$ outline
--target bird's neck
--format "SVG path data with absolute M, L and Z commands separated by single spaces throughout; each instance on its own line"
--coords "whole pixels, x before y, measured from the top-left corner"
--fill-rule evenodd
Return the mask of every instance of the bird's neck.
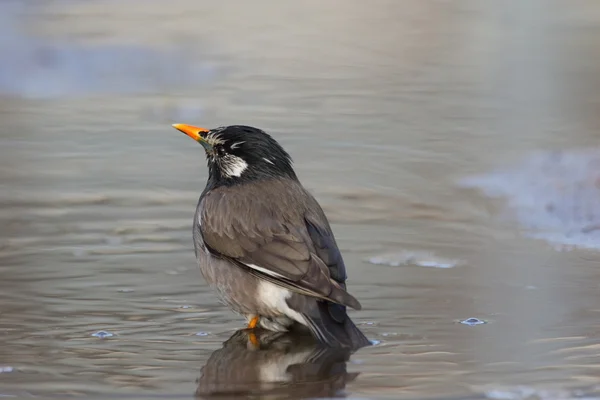
M 278 179 L 290 179 L 296 181 L 299 180 L 294 172 L 276 173 L 272 171 L 255 168 L 249 169 L 243 172 L 241 176 L 227 176 L 223 174 L 219 167 L 213 164 L 214 165 L 209 165 L 209 175 L 205 191 L 224 186 L 228 187 L 249 184 L 263 180 Z

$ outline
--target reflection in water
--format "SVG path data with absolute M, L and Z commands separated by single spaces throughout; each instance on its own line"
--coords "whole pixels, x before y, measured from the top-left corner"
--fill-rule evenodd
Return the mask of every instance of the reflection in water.
M 260 329 L 255 331 L 256 337 L 260 343 L 259 348 L 251 343 L 248 330 L 239 330 L 218 349 L 211 355 L 201 372 L 196 393 L 199 397 L 222 396 L 230 396 L 238 398 L 242 396 L 271 395 L 280 398 L 290 397 L 301 398 L 339 397 L 346 384 L 357 377 L 359 373 L 348 373 L 345 367 L 351 353 L 347 350 L 325 348 L 318 345 L 312 337 L 289 333 L 272 332 Z

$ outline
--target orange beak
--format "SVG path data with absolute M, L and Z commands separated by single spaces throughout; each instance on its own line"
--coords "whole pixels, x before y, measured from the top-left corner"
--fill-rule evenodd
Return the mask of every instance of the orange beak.
M 197 127 L 191 125 L 181 124 L 173 124 L 172 126 L 176 129 L 182 132 L 190 137 L 196 141 L 201 142 L 204 140 L 200 134 L 204 132 L 208 132 L 210 130 L 205 128 Z

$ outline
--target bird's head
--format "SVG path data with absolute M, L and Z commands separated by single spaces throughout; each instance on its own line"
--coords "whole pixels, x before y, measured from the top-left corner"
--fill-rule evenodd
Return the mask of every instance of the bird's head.
M 278 142 L 265 132 L 257 128 L 240 125 L 235 125 L 210 129 L 202 128 L 184 124 L 173 124 L 173 127 L 187 135 L 202 145 L 206 154 L 209 170 L 209 181 L 216 185 L 230 185 L 242 183 L 262 178 L 285 177 L 296 180 L 297 178 L 292 167 L 292 161 L 288 153 L 280 146 Z

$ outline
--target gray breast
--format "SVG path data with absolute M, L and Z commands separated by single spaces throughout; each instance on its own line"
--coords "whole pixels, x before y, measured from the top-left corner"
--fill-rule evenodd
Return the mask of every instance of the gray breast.
M 196 257 L 200 270 L 204 278 L 210 287 L 215 290 L 221 302 L 230 307 L 233 311 L 242 315 L 257 314 L 262 305 L 257 302 L 258 298 L 257 293 L 259 285 L 259 280 L 239 267 L 228 261 L 212 255 L 206 247 L 202 239 L 201 230 L 201 210 L 202 204 L 200 203 L 194 217 L 194 222 L 193 235 Z

